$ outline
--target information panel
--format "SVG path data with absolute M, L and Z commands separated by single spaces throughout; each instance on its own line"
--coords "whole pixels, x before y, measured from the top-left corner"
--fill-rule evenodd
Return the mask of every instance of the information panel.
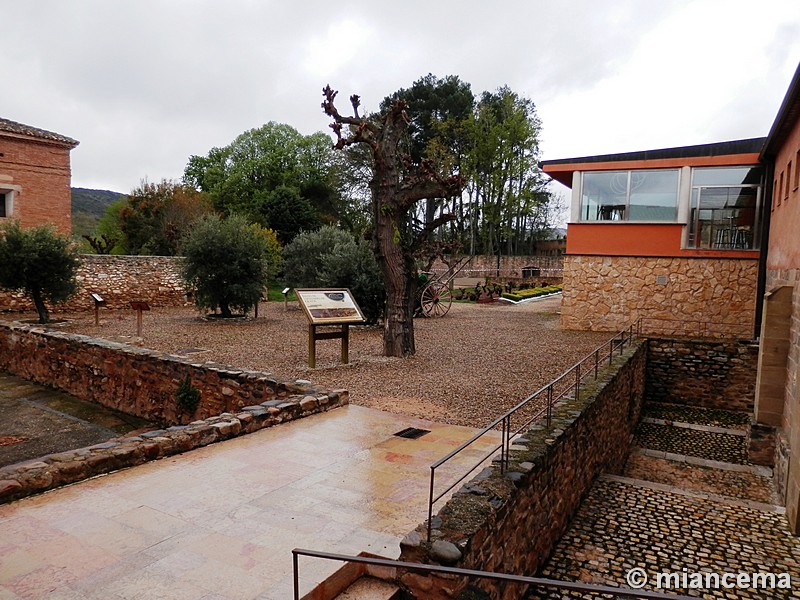
M 295 289 L 296 294 L 299 301 L 311 323 L 315 325 L 331 324 L 362 323 L 365 319 L 348 289 Z

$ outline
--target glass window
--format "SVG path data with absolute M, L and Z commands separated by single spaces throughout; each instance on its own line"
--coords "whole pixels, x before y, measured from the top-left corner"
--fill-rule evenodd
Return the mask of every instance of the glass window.
M 583 174 L 581 202 L 581 220 L 590 221 L 675 221 L 677 217 L 677 205 L 679 174 L 677 169 L 655 170 L 588 172 Z
M 8 217 L 7 200 L 7 193 L 0 190 L 0 218 Z
M 740 250 L 756 248 L 758 241 L 756 237 L 757 212 L 760 201 L 762 170 L 757 167 L 734 168 L 706 168 L 693 170 L 689 246 L 695 248 Z

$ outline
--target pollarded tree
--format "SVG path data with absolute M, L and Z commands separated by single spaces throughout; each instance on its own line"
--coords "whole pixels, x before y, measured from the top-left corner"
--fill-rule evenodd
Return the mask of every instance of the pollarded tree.
M 416 282 L 414 260 L 414 248 L 430 231 L 453 218 L 447 214 L 442 215 L 429 224 L 421 234 L 409 227 L 409 211 L 421 200 L 459 194 L 465 183 L 459 175 L 443 176 L 436 172 L 429 161 L 423 159 L 415 166 L 409 155 L 400 149 L 399 144 L 407 129 L 409 120 L 405 112 L 406 103 L 401 100 L 392 103 L 378 120 L 359 116 L 360 97 L 356 95 L 350 97 L 354 116 L 341 115 L 335 105 L 336 92 L 327 85 L 323 92 L 325 99 L 322 105 L 324 112 L 334 120 L 331 126 L 337 138 L 334 148 L 341 149 L 360 144 L 369 148 L 372 158 L 372 177 L 370 181 L 373 226 L 371 232 L 372 249 L 381 268 L 387 295 L 387 304 L 384 325 L 384 355 L 406 357 L 415 354 L 413 319 L 415 304 Z
M 44 324 L 49 322 L 49 312 L 45 302 L 58 303 L 66 300 L 76 293 L 77 287 L 75 278 L 79 265 L 77 250 L 68 239 L 59 236 L 50 226 L 41 226 L 30 229 L 21 229 L 18 223 L 14 221 L 0 228 L 0 287 L 15 290 L 21 290 L 33 301 L 39 316 L 39 322 Z
M 234 214 L 224 219 L 215 214 L 208 214 L 199 219 L 183 239 L 182 246 L 185 258 L 183 266 L 183 277 L 188 287 L 194 290 L 195 303 L 200 309 L 219 310 L 223 318 L 233 317 L 232 309 L 246 312 L 258 302 L 268 284 L 270 270 L 268 245 L 262 231 L 258 231 L 242 216 Z

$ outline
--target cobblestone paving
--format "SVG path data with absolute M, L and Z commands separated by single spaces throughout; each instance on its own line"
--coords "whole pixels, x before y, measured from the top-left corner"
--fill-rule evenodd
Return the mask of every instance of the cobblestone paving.
M 745 429 L 750 421 L 747 413 L 717 409 L 711 409 L 663 403 L 648 403 L 643 407 L 642 418 L 652 418 L 678 422 L 729 428 L 734 429 Z
M 725 496 L 769 504 L 778 504 L 771 478 L 753 473 L 732 471 L 712 468 L 631 453 L 626 464 L 624 475 L 629 478 L 646 480 L 689 490 L 719 494 Z
M 709 598 L 759 599 L 764 598 L 800 598 L 800 538 L 791 536 L 782 515 L 658 491 L 616 481 L 600 480 L 594 486 L 569 528 L 541 573 L 545 577 L 603 585 L 628 587 L 625 575 L 633 568 L 645 569 L 650 583 L 644 589 L 657 590 L 653 584 L 658 573 L 695 573 L 699 572 L 728 573 L 790 573 L 795 589 L 671 589 L 670 592 Z M 540 599 L 612 597 L 573 592 L 534 592 L 528 594 L 528 600 Z
M 700 431 L 666 425 L 641 422 L 637 428 L 635 436 L 635 445 L 650 449 L 703 458 L 710 460 L 741 464 L 749 464 L 745 441 L 746 437 L 716 432 Z

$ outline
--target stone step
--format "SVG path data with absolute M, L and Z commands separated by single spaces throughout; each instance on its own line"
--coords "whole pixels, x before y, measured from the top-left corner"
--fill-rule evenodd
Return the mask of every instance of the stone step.
M 369 576 L 364 576 L 357 580 L 344 591 L 336 597 L 336 600 L 400 600 L 400 589 L 395 585 L 385 581 Z

